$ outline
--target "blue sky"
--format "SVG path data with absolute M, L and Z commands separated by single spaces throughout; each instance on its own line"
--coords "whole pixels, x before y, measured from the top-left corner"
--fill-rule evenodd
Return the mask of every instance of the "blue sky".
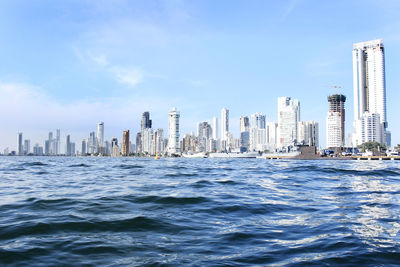
M 237 136 L 239 116 L 259 112 L 266 113 L 268 121 L 277 121 L 277 96 L 290 96 L 301 101 L 301 120 L 317 120 L 320 124 L 320 142 L 325 145 L 325 119 L 328 106 L 326 97 L 336 91 L 329 86 L 342 85 L 340 92 L 347 96 L 346 115 L 347 134 L 351 132 L 353 118 L 352 43 L 382 38 L 385 45 L 389 128 L 392 132 L 392 143 L 400 143 L 400 122 L 396 121 L 396 103 L 400 95 L 397 89 L 399 83 L 400 37 L 399 1 L 378 1 L 366 0 L 344 1 L 291 0 L 285 1 L 101 1 L 52 1 L 2 0 L 0 6 L 0 148 L 16 149 L 17 132 L 21 131 L 34 143 L 43 141 L 49 131 L 60 128 L 63 136 L 71 134 L 72 140 L 78 143 L 96 128 L 97 122 L 104 121 L 106 138 L 119 137 L 126 128 L 136 133 L 140 127 L 140 113 L 149 110 L 155 127 L 167 128 L 167 113 L 175 105 L 181 112 L 181 134 L 196 130 L 196 122 L 207 120 L 220 115 L 221 108 L 226 107 L 230 110 L 232 132 Z

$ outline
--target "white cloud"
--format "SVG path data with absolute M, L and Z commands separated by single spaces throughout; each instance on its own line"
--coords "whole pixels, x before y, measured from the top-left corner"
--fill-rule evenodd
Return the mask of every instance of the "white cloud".
M 292 12 L 296 6 L 298 2 L 298 0 L 291 0 L 287 6 L 284 12 L 281 17 L 281 22 L 285 21 Z
M 109 68 L 109 70 L 113 75 L 114 73 L 117 82 L 128 85 L 132 87 L 136 87 L 135 86 L 143 81 L 144 73 L 141 69 L 134 67 L 126 68 L 118 66 L 114 66 Z
M 88 55 L 91 60 L 95 63 L 101 66 L 105 66 L 104 67 L 108 65 L 109 64 L 107 59 L 106 55 L 95 55 L 90 51 L 88 51 Z

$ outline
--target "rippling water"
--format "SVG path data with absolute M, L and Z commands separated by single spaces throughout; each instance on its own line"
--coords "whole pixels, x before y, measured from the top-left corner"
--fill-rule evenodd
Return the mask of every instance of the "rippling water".
M 0 157 L 0 265 L 153 265 L 157 266 L 198 265 L 208 266 L 287 265 L 297 264 L 310 265 L 375 265 L 400 263 L 400 202 L 400 162 L 372 161 L 310 161 L 247 159 L 152 159 L 120 158 Z

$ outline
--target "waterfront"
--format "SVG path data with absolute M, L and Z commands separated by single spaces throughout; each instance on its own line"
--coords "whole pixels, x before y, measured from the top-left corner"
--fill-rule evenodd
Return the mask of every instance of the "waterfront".
M 400 168 L 398 161 L 310 161 L 250 159 L 201 159 L 163 158 L 159 160 L 143 158 L 0 157 L 0 265 L 158 265 L 206 265 L 276 265 L 299 264 L 320 266 L 326 264 L 364 265 L 397 264 L 400 260 L 399 238 L 400 222 L 399 218 Z

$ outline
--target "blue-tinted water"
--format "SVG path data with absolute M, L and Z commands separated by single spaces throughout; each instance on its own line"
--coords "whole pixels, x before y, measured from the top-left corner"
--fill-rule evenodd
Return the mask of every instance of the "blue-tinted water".
M 400 162 L 372 161 L 298 161 L 251 159 L 147 159 L 125 158 L 0 157 L 0 265 L 30 266 L 51 265 L 101 265 L 208 266 L 287 265 L 298 264 L 319 266 L 324 265 L 375 265 L 400 263 Z

